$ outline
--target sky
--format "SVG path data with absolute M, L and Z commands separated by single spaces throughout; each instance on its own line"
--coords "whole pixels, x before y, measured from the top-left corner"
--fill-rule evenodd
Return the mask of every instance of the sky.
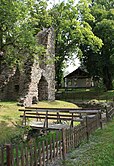
M 73 71 L 79 67 L 80 66 L 80 62 L 78 58 L 73 58 L 73 63 L 71 59 L 68 63 L 67 61 L 67 66 L 65 70 L 64 71 L 64 75 L 65 75 Z M 57 3 L 63 2 L 61 1 L 67 2 L 67 0 L 50 0 L 48 1 L 49 5 L 49 8 L 51 8 L 51 6 Z M 75 0 L 76 4 L 79 0 Z
M 75 58 L 75 61 L 73 58 L 73 62 L 71 59 L 68 63 L 67 61 L 67 66 L 64 70 L 64 75 L 66 75 L 72 72 L 77 69 L 80 65 L 80 62 L 78 58 Z

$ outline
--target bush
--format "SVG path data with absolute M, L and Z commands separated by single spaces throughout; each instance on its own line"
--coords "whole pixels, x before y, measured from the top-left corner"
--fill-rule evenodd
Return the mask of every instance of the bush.
M 30 129 L 26 127 L 26 128 L 21 127 L 20 125 L 16 124 L 16 126 L 15 126 L 11 124 L 10 125 L 6 122 L 5 121 L 1 121 L 0 126 L 0 145 L 10 143 L 15 143 L 19 142 L 24 141 L 24 137 L 28 132 Z

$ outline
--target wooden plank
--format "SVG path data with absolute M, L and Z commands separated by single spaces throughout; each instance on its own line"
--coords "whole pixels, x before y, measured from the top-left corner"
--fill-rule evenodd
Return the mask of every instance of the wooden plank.
M 55 161 L 55 143 L 54 134 L 52 135 L 52 139 L 53 151 L 53 158 Z
M 20 109 L 18 110 L 23 112 L 24 111 L 32 111 L 30 112 L 34 111 L 43 112 L 49 111 L 47 112 L 64 112 L 75 111 L 79 112 L 77 111 L 83 110 L 81 111 L 88 110 L 92 110 L 90 111 L 97 110 L 101 110 L 98 108 L 82 108 L 84 109 L 78 108 L 45 108 L 31 107 L 25 107 L 25 109 Z
M 1 150 L 0 157 L 1 160 L 0 163 L 1 166 L 4 166 L 4 151 L 5 149 L 3 145 L 0 149 Z
M 29 152 L 30 160 L 30 166 L 32 166 L 33 161 L 33 157 L 32 148 L 32 144 L 30 144 Z
M 89 139 L 89 130 L 88 127 L 89 129 L 88 117 L 87 115 L 86 117 L 86 130 L 87 140 L 88 143 Z
M 57 132 L 56 132 L 56 146 L 55 144 L 56 150 L 56 157 L 58 157 L 58 152 L 59 154 L 58 149 L 58 137 L 59 133 Z
M 41 146 L 39 142 L 38 145 L 38 150 L 39 154 L 38 152 L 39 158 L 39 166 L 42 166 L 42 161 L 41 150 Z
M 59 112 L 56 113 L 58 114 L 52 114 L 48 113 L 48 116 L 54 116 L 58 118 L 59 121 L 60 116 L 65 117 L 72 117 L 72 113 L 68 114 L 59 114 Z M 38 113 L 32 112 L 34 113 L 28 112 L 26 112 L 26 116 L 27 115 L 39 115 L 37 116 L 40 120 L 40 116 L 43 116 L 41 117 L 46 116 L 46 113 Z M 73 114 L 73 117 L 80 117 L 80 113 L 78 114 Z M 22 114 L 21 116 L 23 116 Z M 34 117 L 35 117 L 36 116 L 34 116 Z
M 74 145 L 76 149 L 77 146 L 77 128 L 75 126 L 74 131 Z
M 74 115 L 72 112 L 71 121 L 71 127 L 73 127 Z
M 52 155 L 53 157 L 52 152 L 52 139 L 50 137 L 50 160 L 52 163 Z
M 33 144 L 34 148 L 34 156 L 33 161 L 34 159 L 34 164 L 32 165 L 37 166 L 38 165 L 37 162 L 37 151 L 36 146 L 36 142 L 34 140 L 34 146 Z
M 65 120 L 63 121 L 67 120 L 65 121 L 71 121 L 72 119 L 72 117 L 66 118 L 68 117 L 60 117 L 60 120 Z M 73 122 L 74 121 L 80 122 L 84 120 L 83 119 L 77 118 L 73 118 Z M 26 116 L 28 115 L 24 116 L 27 118 L 31 118 L 36 119 L 39 117 L 35 116 Z M 47 118 L 48 119 L 53 120 L 57 120 L 57 117 L 48 117 Z M 45 119 L 46 117 L 44 116 L 45 117 L 41 117 L 38 119 Z M 20 115 L 20 117 L 23 117 L 23 115 Z
M 92 113 L 90 114 L 101 112 L 101 110 L 90 110 L 86 109 L 88 110 L 71 110 L 68 112 L 73 113 Z
M 14 165 L 15 165 L 15 157 L 14 153 L 15 155 L 14 151 L 14 147 L 12 145 L 11 154 L 11 160 L 12 158 L 11 164 Z
M 21 166 L 24 166 L 24 145 L 22 143 L 21 148 Z
M 65 160 L 66 152 L 66 146 L 65 135 L 65 131 L 66 130 L 62 129 L 62 154 L 63 160 Z
M 19 166 L 19 152 L 18 145 L 16 145 L 16 165 Z
M 28 112 L 47 112 L 45 111 L 52 112 L 57 112 L 55 113 L 60 112 L 69 112 L 69 110 L 65 110 L 57 109 L 35 109 L 31 108 L 33 109 L 19 109 L 20 112 L 25 112 L 23 111 Z
M 46 140 L 46 163 L 48 166 L 49 155 L 48 150 L 49 152 L 48 147 L 48 140 Z
M 42 145 L 42 156 L 43 164 L 42 162 L 43 166 L 45 166 L 46 165 L 45 160 L 45 144 L 43 140 Z
M 29 165 L 28 160 L 28 145 L 26 145 L 25 150 L 25 160 L 26 164 L 24 165 Z
M 6 155 L 7 159 L 7 166 L 11 166 L 11 146 L 12 145 L 8 144 L 6 146 L 6 153 L 7 157 Z

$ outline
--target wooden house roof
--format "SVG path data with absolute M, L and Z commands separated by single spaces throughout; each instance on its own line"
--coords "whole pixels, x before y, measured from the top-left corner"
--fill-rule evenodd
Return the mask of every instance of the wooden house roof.
M 72 78 L 76 78 L 74 77 L 79 78 L 90 78 L 90 76 L 88 72 L 83 69 L 81 69 L 80 67 L 78 68 L 64 77 L 65 78 L 70 78 L 68 79 Z

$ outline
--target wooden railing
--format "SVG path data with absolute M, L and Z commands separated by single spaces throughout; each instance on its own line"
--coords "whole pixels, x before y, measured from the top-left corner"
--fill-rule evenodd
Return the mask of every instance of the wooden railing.
M 95 113 L 90 115 L 90 110 L 79 110 L 83 112 L 81 112 L 81 114 L 85 112 L 86 112 L 86 114 L 84 122 L 79 124 L 78 126 L 71 127 L 67 129 L 65 129 L 59 130 L 55 132 L 57 134 L 52 134 L 50 138 L 51 139 L 46 139 L 40 143 L 37 139 L 37 138 L 25 143 L 20 143 L 16 145 L 8 144 L 1 147 L 0 148 L 0 166 L 44 166 L 49 164 L 56 159 L 65 159 L 66 155 L 66 153 L 80 145 L 83 140 L 87 140 L 88 141 L 91 134 L 98 128 L 102 128 L 102 120 L 100 116 L 98 116 L 102 114 Z M 113 107 L 111 108 L 106 110 L 106 118 L 110 119 L 114 116 L 114 111 Z M 75 111 L 73 110 L 69 110 L 73 113 Z M 78 110 L 74 110 L 77 111 L 79 111 Z
M 114 107 L 111 107 L 109 106 L 105 108 L 106 112 L 106 120 L 109 121 L 111 120 L 114 115 Z
M 102 126 L 101 111 L 100 109 L 91 109 L 93 108 L 83 109 L 67 108 L 39 108 L 31 107 L 33 108 L 29 107 L 31 108 L 20 109 L 19 111 L 23 113 L 19 116 L 23 118 L 23 125 L 29 125 L 29 123 L 27 123 L 27 119 L 33 119 L 37 121 L 37 122 L 43 120 L 43 124 L 42 129 L 49 129 L 49 124 L 51 119 L 51 122 L 53 119 L 54 123 L 61 123 L 62 121 L 66 122 L 69 121 L 70 123 L 70 127 L 72 127 L 74 126 L 74 122 L 81 122 L 85 121 L 86 114 L 87 115 L 94 115 L 98 114 L 101 122 L 101 126 Z M 32 126 L 33 128 L 33 125 Z
M 80 145 L 81 142 L 85 139 L 89 140 L 89 138 L 90 134 L 96 130 L 97 128 L 101 127 L 100 123 L 100 118 L 98 114 L 94 114 L 96 115 L 86 115 L 86 117 L 84 123 L 79 125 L 72 128 L 59 130 L 60 131 L 56 131 L 56 135 L 52 135 L 50 139 L 40 142 L 37 141 L 37 139 L 26 143 L 22 143 L 15 145 L 8 144 L 3 147 L 1 147 L 0 151 L 0 166 L 6 166 L 4 165 L 11 166 L 44 166 L 58 158 L 61 159 L 65 159 L 67 153 L 71 150 Z

